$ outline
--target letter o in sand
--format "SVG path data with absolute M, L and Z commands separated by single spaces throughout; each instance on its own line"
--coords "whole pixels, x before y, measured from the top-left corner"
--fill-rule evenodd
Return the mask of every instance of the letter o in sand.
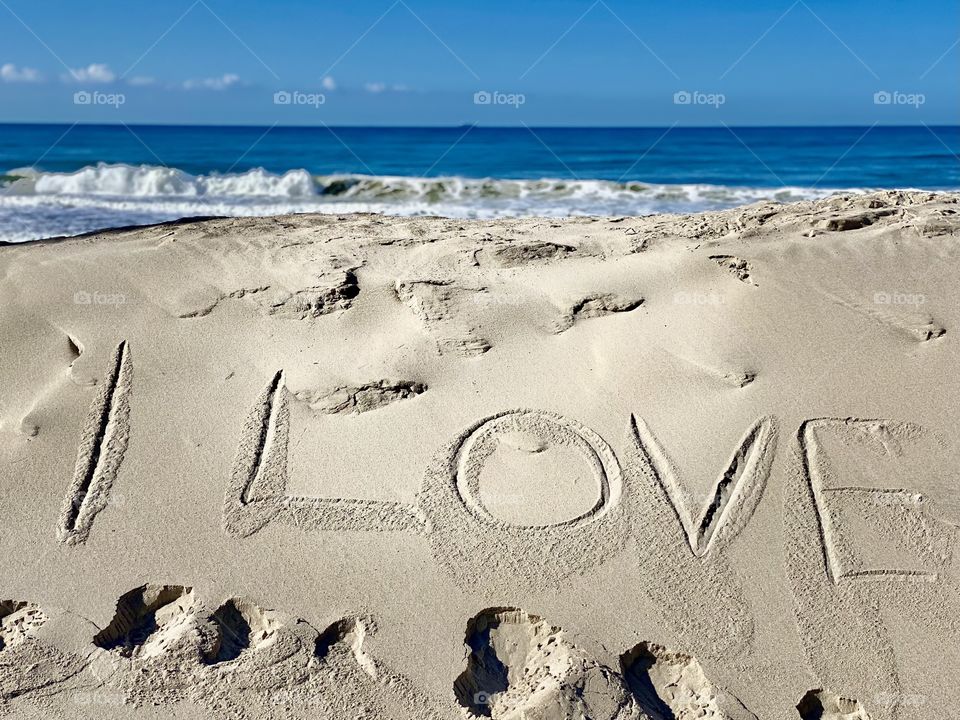
M 620 502 L 625 487 L 618 460 L 609 445 L 591 429 L 563 415 L 534 410 L 510 410 L 479 420 L 441 451 L 427 471 L 418 504 L 428 521 L 427 532 L 435 559 L 456 577 L 462 587 L 473 587 L 478 583 L 491 588 L 501 586 L 506 575 L 532 586 L 546 587 L 557 585 L 567 576 L 595 566 L 620 549 L 627 538 L 627 528 Z M 571 510 L 566 496 L 550 498 L 554 503 L 541 503 L 564 516 L 530 524 L 518 516 L 510 517 L 490 511 L 511 487 L 523 491 L 511 473 L 518 471 L 515 466 L 501 463 L 495 471 L 494 493 L 482 491 L 485 475 L 497 461 L 497 451 L 505 444 L 527 453 L 532 465 L 548 477 L 538 476 L 535 483 L 545 491 L 561 490 L 568 495 L 576 487 L 580 507 Z M 559 475 L 569 476 L 571 472 L 589 477 L 589 491 L 583 483 L 563 484 Z M 532 459 L 547 451 L 554 451 L 560 464 L 543 466 Z M 528 507 L 527 515 L 539 515 L 542 508 Z M 559 478 L 553 487 L 542 488 L 553 477 Z
M 484 420 L 474 426 L 459 447 L 456 460 L 458 493 L 464 505 L 479 518 L 491 522 L 504 522 L 512 526 L 544 529 L 559 526 L 574 526 L 590 521 L 598 514 L 604 512 L 611 503 L 618 501 L 621 490 L 621 473 L 614 453 L 602 438 L 587 427 L 565 417 L 544 412 L 509 411 Z M 587 470 L 595 482 L 595 501 L 591 507 L 571 518 L 547 523 L 513 522 L 496 516 L 482 501 L 480 488 L 481 476 L 489 461 L 503 441 L 523 433 L 538 444 L 528 451 L 535 455 L 550 449 L 574 451 L 581 462 L 580 467 L 569 468 L 575 470 Z

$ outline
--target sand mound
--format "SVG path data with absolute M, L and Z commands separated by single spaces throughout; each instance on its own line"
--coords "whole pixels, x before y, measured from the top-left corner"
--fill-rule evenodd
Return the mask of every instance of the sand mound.
M 362 618 L 344 618 L 320 633 L 303 621 L 262 607 L 247 599 L 231 598 L 212 611 L 188 587 L 147 585 L 124 594 L 117 602 L 117 613 L 109 625 L 64 655 L 38 643 L 30 654 L 20 653 L 18 658 L 35 658 L 28 670 L 38 674 L 31 683 L 24 673 L 12 673 L 6 661 L 17 645 L 0 648 L 0 670 L 5 672 L 1 702 L 24 696 L 41 709 L 66 698 L 69 705 L 98 712 L 123 707 L 134 709 L 187 703 L 206 716 L 241 718 L 267 713 L 272 717 L 303 717 L 305 712 L 321 711 L 325 717 L 342 718 L 372 717 L 435 718 L 437 712 L 416 695 L 407 679 L 379 664 L 362 646 L 369 628 Z M 38 609 L 19 603 L 23 606 L 3 617 L 4 638 L 12 638 L 12 628 L 25 625 L 13 615 L 32 616 L 34 626 L 42 622 Z M 59 675 L 43 679 L 48 666 L 59 668 Z M 10 679 L 17 680 L 16 689 L 9 687 Z
M 180 639 L 188 628 L 187 617 L 193 609 L 195 599 L 190 588 L 179 586 L 164 586 L 146 585 L 126 593 L 118 600 L 116 613 L 111 623 L 93 638 L 93 643 L 102 649 L 115 651 L 124 657 L 149 657 L 163 653 Z
M 578 250 L 575 246 L 551 242 L 529 242 L 525 243 L 505 243 L 496 248 L 490 255 L 492 262 L 501 267 L 512 267 L 529 263 L 541 262 L 565 258 L 576 254 Z
M 696 659 L 679 653 L 673 653 L 656 644 L 641 643 L 621 656 L 619 671 L 607 667 L 571 642 L 562 630 L 547 623 L 541 618 L 513 608 L 492 608 L 482 612 L 468 622 L 465 641 L 469 651 L 466 670 L 455 681 L 454 690 L 459 702 L 472 716 L 517 719 L 528 717 L 548 719 L 573 718 L 609 718 L 641 720 L 693 720 L 698 717 L 718 720 L 757 720 L 736 698 L 710 682 Z
M 511 720 L 534 716 L 549 720 L 576 717 L 604 719 L 641 717 L 618 676 L 592 659 L 565 639 L 562 632 L 539 618 L 515 609 L 491 609 L 481 613 L 467 624 L 466 644 L 470 649 L 467 668 L 453 685 L 460 704 L 469 709 L 473 715 Z
M 718 720 L 756 720 L 756 716 L 746 710 L 738 700 L 708 680 L 700 664 L 695 658 L 679 653 L 674 653 L 659 645 L 644 642 L 639 644 L 621 657 L 621 665 L 626 684 L 644 710 L 652 720 L 693 720 L 697 718 L 710 718 Z

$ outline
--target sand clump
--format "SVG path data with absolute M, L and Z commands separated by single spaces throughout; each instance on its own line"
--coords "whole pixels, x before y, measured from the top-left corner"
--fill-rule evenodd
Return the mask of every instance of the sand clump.
M 610 314 L 628 312 L 637 308 L 643 303 L 643 297 L 621 297 L 611 294 L 593 294 L 576 300 L 564 309 L 561 319 L 557 323 L 556 332 L 564 332 L 578 322 L 586 319 L 602 317 Z
M 419 382 L 406 380 L 382 380 L 354 386 L 345 386 L 323 391 L 302 391 L 295 393 L 297 399 L 306 402 L 312 410 L 331 415 L 359 414 L 375 410 L 395 402 L 412 398 L 426 392 L 427 388 L 425 384 Z

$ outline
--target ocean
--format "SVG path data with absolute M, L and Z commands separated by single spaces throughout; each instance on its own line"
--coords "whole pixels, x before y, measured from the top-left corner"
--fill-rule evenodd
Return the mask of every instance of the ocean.
M 121 226 L 153 223 L 190 216 L 276 214 L 298 212 L 363 212 L 479 218 L 510 216 L 625 215 L 722 209 L 762 200 L 789 201 L 824 197 L 837 192 L 893 188 L 960 190 L 960 127 L 618 128 L 496 128 L 471 126 L 446 128 L 97 126 L 91 125 L 0 125 L 0 241 L 17 242 Z

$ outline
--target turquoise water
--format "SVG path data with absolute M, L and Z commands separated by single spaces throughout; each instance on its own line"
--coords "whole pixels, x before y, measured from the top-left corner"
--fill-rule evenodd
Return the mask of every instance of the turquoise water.
M 888 188 L 960 189 L 960 127 L 788 128 L 343 128 L 0 125 L 0 200 L 0 240 L 16 241 L 189 216 L 368 211 L 407 215 L 428 214 L 462 217 L 683 212 L 730 207 L 762 199 L 789 200 L 823 197 L 836 191 Z

